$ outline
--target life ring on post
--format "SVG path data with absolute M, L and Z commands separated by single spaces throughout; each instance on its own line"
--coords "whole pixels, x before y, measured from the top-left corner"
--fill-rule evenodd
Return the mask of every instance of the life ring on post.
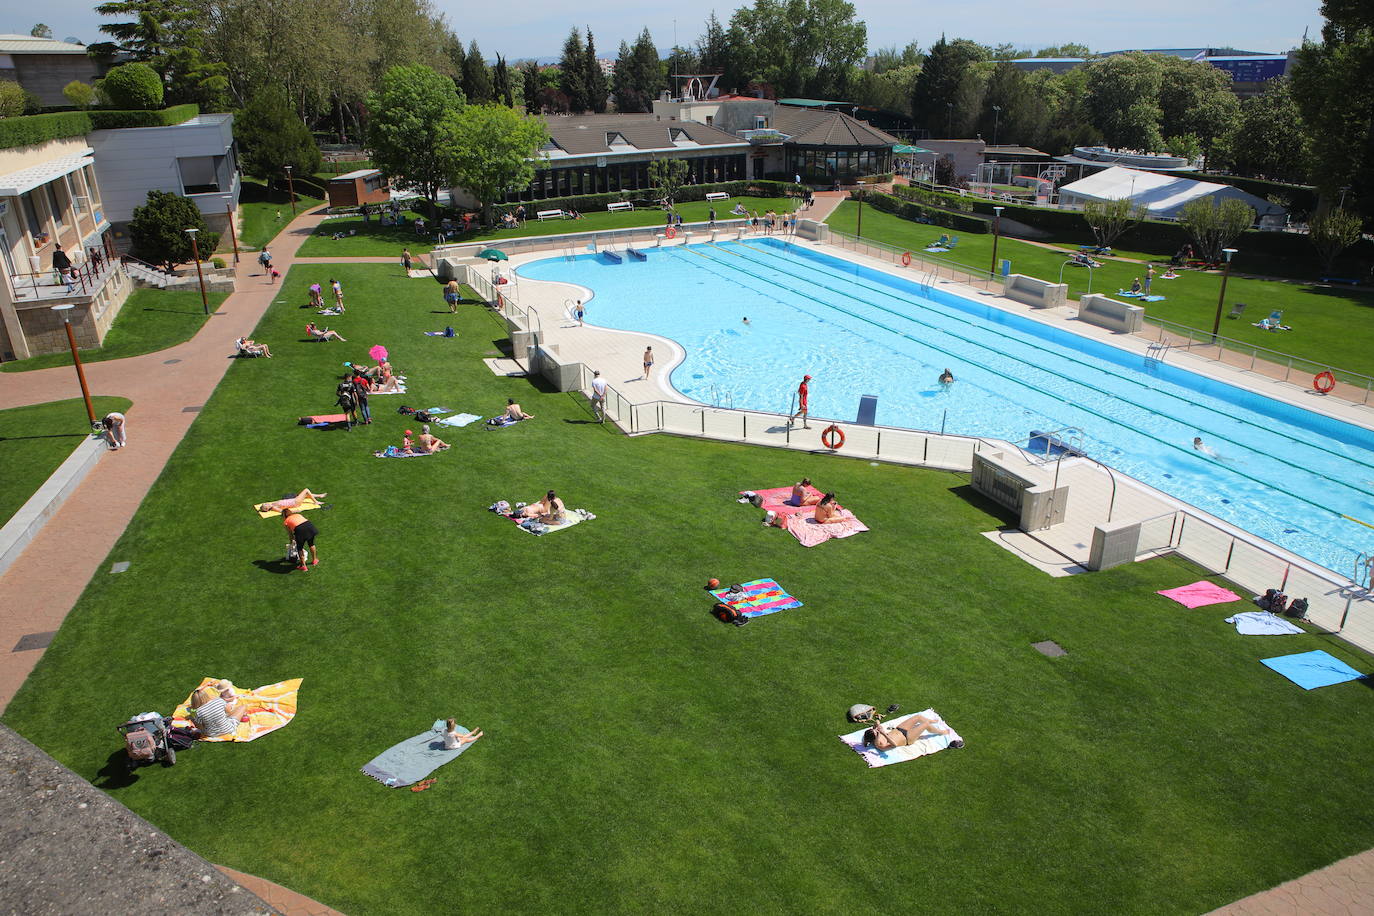
M 821 436 L 822 445 L 831 450 L 837 450 L 843 447 L 845 440 L 845 433 L 837 426 L 833 424 L 822 431 Z
M 1329 371 L 1323 371 L 1315 376 L 1313 382 L 1313 386 L 1316 391 L 1324 394 L 1328 393 L 1334 389 L 1336 382 L 1333 374 Z
M 675 227 L 670 226 L 666 229 L 665 234 L 665 238 L 670 239 L 675 238 L 676 232 Z
M 903 253 L 901 260 L 904 267 L 909 267 L 912 259 L 911 253 L 907 251 Z

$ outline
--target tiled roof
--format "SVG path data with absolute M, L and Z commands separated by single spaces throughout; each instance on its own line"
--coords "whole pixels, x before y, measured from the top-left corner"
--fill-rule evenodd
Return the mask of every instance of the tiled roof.
M 59 54 L 84 55 L 88 52 L 85 46 L 68 42 L 17 34 L 0 34 L 0 53 L 11 54 Z
M 597 115 L 549 116 L 546 120 L 551 138 L 566 156 L 582 156 L 603 154 L 613 151 L 608 142 L 608 135 L 619 135 L 629 147 L 618 144 L 614 149 L 665 150 L 684 147 L 707 147 L 744 144 L 742 140 L 716 128 L 689 121 L 662 121 L 649 114 L 625 114 L 621 115 Z M 681 131 L 675 142 L 674 131 Z
M 790 143 L 809 146 L 855 147 L 890 147 L 902 141 L 895 137 L 841 112 L 800 108 L 778 105 L 772 112 L 771 127 L 790 137 Z

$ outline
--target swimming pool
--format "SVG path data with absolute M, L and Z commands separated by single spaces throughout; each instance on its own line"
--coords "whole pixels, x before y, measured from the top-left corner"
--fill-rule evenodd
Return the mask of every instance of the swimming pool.
M 538 261 L 518 268 L 521 277 L 577 283 L 593 290 L 587 323 L 657 334 L 681 343 L 688 356 L 671 375 L 677 391 L 704 402 L 785 413 L 802 374 L 811 374 L 811 409 L 814 416 L 852 418 L 862 394 L 878 395 L 878 423 L 1025 442 L 1031 430 L 1082 429 L 1084 450 L 1092 457 L 1328 568 L 1348 575 L 1359 552 L 1374 552 L 1374 531 L 1342 516 L 1374 521 L 1374 432 L 1034 321 L 968 298 L 773 239 L 649 250 L 647 261 L 615 264 L 592 254 Z M 1192 449 L 1198 436 L 1220 455 L 1215 459 Z M 942 387 L 936 379 L 943 368 L 950 368 L 958 381 Z

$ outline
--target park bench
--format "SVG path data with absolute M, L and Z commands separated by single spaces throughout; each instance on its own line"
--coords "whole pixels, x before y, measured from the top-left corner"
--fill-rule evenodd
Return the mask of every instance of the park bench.
M 634 209 L 634 205 L 630 202 L 626 201 L 609 203 L 607 209 L 608 212 L 631 211 Z
M 713 192 L 705 194 L 705 201 L 715 201 L 728 200 L 731 196 L 727 193 L 723 192 Z
M 536 215 L 538 220 L 542 221 L 546 219 L 563 219 L 565 215 L 563 210 L 559 209 L 538 211 Z

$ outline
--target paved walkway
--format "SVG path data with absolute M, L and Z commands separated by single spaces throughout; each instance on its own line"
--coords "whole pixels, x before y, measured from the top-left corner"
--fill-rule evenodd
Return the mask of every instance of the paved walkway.
M 86 371 L 93 395 L 124 396 L 134 401 L 128 413 L 130 440 L 128 449 L 106 454 L 0 581 L 0 712 L 6 706 L 41 655 L 42 649 L 4 652 L 26 635 L 55 632 L 93 575 L 99 574 L 108 554 L 229 365 L 228 356 L 237 337 L 250 334 L 270 304 L 278 288 L 265 282 L 257 262 L 249 256 L 237 267 L 238 288 L 192 340 L 167 350 L 122 360 L 90 364 Z M 1215 911 L 1230 916 L 1258 914 L 1302 914 L 1320 916 L 1374 912 L 1374 849 Z M 40 403 L 76 395 L 77 387 L 70 366 L 30 372 L 0 374 L 0 408 Z M 225 872 L 288 916 L 322 916 L 336 911 L 270 882 L 224 868 Z M 284 274 L 295 261 L 296 250 L 322 220 L 322 215 L 304 214 L 293 221 L 272 243 L 274 262 Z M 843 192 L 819 192 L 807 217 L 823 220 L 848 196 Z M 301 258 L 300 263 L 391 263 L 395 258 Z

